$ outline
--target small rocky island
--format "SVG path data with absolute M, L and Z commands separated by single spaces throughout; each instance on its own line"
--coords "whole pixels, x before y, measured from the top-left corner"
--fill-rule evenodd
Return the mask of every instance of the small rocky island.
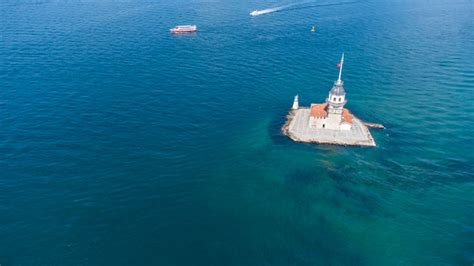
M 344 53 L 339 64 L 339 76 L 337 80 L 330 91 L 325 103 L 314 103 L 309 107 L 300 107 L 299 102 L 298 95 L 296 95 L 292 107 L 287 116 L 287 120 L 282 129 L 282 132 L 294 141 L 303 142 L 343 145 L 370 146 L 377 146 L 368 128 L 369 127 L 383 128 L 382 125 L 374 123 L 366 123 L 356 117 L 344 106 L 347 102 L 346 95 L 341 78 L 344 59 Z

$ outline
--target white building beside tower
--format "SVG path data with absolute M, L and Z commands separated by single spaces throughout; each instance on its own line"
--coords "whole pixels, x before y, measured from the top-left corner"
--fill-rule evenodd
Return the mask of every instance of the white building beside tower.
M 309 125 L 310 128 L 320 129 L 343 130 L 350 130 L 352 126 L 353 116 L 344 106 L 346 103 L 346 95 L 341 78 L 344 60 L 344 53 L 342 56 L 339 66 L 339 73 L 338 80 L 334 82 L 332 89 L 330 91 L 325 103 L 315 104 L 311 104 L 310 110 Z

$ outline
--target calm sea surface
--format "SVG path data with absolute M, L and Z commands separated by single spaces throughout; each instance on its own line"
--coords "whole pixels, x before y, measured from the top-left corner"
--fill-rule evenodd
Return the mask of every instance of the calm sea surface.
M 474 4 L 473 0 L 339 1 L 297 1 L 279 11 L 256 17 L 247 15 L 251 10 L 285 6 L 291 2 L 226 0 L 84 1 L 3 0 L 0 6 L 0 265 L 12 265 L 472 265 L 474 259 Z M 296 93 L 304 105 L 323 101 L 337 76 L 336 64 L 342 52 L 346 55 L 343 74 L 350 110 L 362 119 L 385 124 L 387 130 L 372 130 L 377 148 L 344 147 L 293 143 L 279 132 Z M 167 30 L 177 24 L 198 24 L 199 33 L 173 37 Z M 319 26 L 316 34 L 310 32 L 311 25 Z

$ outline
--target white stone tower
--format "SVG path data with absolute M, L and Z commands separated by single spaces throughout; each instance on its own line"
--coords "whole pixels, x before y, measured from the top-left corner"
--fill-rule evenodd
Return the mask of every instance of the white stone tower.
M 346 102 L 345 98 L 346 94 L 343 86 L 343 82 L 341 79 L 342 72 L 344 60 L 344 54 L 343 52 L 339 66 L 339 73 L 338 80 L 334 82 L 333 86 L 329 93 L 327 100 L 326 98 L 327 108 L 327 114 L 326 129 L 340 129 L 341 121 L 342 123 L 343 108 Z
M 294 99 L 293 105 L 292 106 L 292 110 L 296 110 L 300 108 L 299 107 L 298 95 L 296 95 Z

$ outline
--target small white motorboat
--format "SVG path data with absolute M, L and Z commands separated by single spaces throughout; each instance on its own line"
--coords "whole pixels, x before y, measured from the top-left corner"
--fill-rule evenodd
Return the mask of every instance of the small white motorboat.
M 258 10 L 255 10 L 251 12 L 250 13 L 251 16 L 256 16 L 260 14 L 260 11 Z
M 197 30 L 197 29 L 196 25 L 180 25 L 178 26 L 173 27 L 175 28 L 170 29 L 170 32 L 175 33 L 183 33 L 196 32 Z

